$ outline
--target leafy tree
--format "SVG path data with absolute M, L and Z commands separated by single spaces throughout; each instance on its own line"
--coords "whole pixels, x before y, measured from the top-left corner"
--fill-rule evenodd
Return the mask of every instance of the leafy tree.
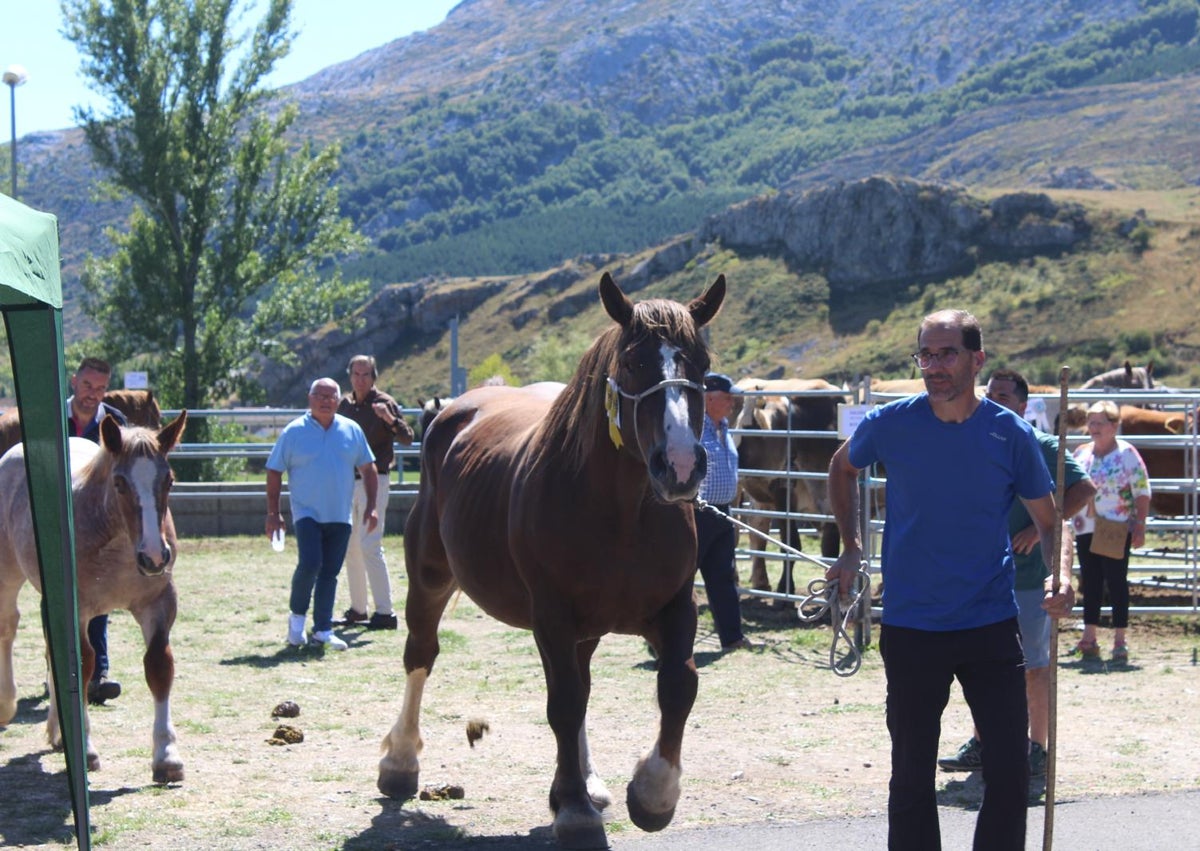
M 99 324 L 109 359 L 146 361 L 164 398 L 194 409 L 233 393 L 252 399 L 261 391 L 243 369 L 259 353 L 285 361 L 284 333 L 346 315 L 366 291 L 365 284 L 345 284 L 336 272 L 323 277 L 321 264 L 337 255 L 359 250 L 365 242 L 338 213 L 338 195 L 330 180 L 338 167 L 339 146 L 315 150 L 309 143 L 297 147 L 285 138 L 299 111 L 292 105 L 277 107 L 262 80 L 290 47 L 290 0 L 268 0 L 265 15 L 250 33 L 235 34 L 234 0 L 63 0 L 64 33 L 81 50 L 83 73 L 107 100 L 107 114 L 98 118 L 90 108 L 75 110 L 93 157 L 107 177 L 106 189 L 132 196 L 135 208 L 126 229 L 108 233 L 115 250 L 106 258 L 90 257 L 84 277 L 85 302 Z

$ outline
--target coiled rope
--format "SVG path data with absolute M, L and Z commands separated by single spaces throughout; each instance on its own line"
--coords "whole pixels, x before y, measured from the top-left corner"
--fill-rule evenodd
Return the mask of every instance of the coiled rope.
M 869 600 L 870 574 L 864 561 L 857 571 L 854 592 L 845 596 L 838 594 L 838 583 L 828 581 L 823 576 L 813 579 L 807 586 L 808 594 L 796 605 L 800 621 L 808 623 L 818 622 L 828 611 L 833 632 L 829 655 L 829 667 L 836 676 L 847 677 L 854 675 L 861 667 L 862 653 L 850 634 L 849 627 L 853 623 L 865 597 Z M 812 557 L 725 513 L 698 497 L 695 501 L 696 509 L 715 513 L 724 518 L 736 528 L 745 530 L 769 543 L 773 543 L 788 554 L 815 564 L 824 571 L 828 567 L 822 560 Z M 839 644 L 843 644 L 846 649 L 839 654 Z

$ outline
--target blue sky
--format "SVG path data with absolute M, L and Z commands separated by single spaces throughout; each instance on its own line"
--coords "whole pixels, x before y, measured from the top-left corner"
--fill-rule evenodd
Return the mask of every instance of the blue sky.
M 408 34 L 430 28 L 441 22 L 459 0 L 293 0 L 291 21 L 297 34 L 290 55 L 278 64 L 269 82 L 281 86 L 303 79 L 321 69 Z M 20 4 L 19 16 L 9 11 L 0 27 L 0 69 L 19 64 L 26 69 L 29 81 L 15 90 L 17 138 L 35 132 L 73 127 L 72 106 L 89 103 L 99 109 L 101 104 L 79 74 L 80 58 L 75 46 L 60 35 L 61 19 L 58 0 L 34 0 Z M 7 143 L 10 137 L 12 101 L 7 87 L 0 87 L 0 142 Z M 243 19 L 247 30 L 259 17 L 257 0 L 237 5 L 236 9 L 250 8 Z

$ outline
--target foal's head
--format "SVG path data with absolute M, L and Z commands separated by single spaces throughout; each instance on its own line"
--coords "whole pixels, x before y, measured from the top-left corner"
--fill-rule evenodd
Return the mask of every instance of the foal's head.
M 174 478 L 166 456 L 177 444 L 186 422 L 187 414 L 184 410 L 174 421 L 156 432 L 143 428 L 121 428 L 113 417 L 106 417 L 100 426 L 101 445 L 108 453 L 112 487 L 130 539 L 135 542 L 137 567 L 144 576 L 160 575 L 171 567 L 175 554 L 168 538 L 173 540 L 174 534 L 168 523 L 167 502 Z

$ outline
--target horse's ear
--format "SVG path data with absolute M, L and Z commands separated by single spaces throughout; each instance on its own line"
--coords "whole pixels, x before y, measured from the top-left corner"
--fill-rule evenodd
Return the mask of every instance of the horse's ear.
M 100 430 L 101 444 L 111 453 L 115 455 L 120 452 L 122 445 L 121 427 L 115 417 L 110 414 L 106 414 L 100 425 Z
M 609 316 L 624 328 L 632 319 L 634 307 L 630 299 L 622 292 L 609 273 L 605 272 L 602 277 L 599 286 L 599 291 L 602 302 Z
M 697 327 L 702 327 L 712 320 L 719 311 L 726 294 L 726 280 L 724 275 L 720 274 L 710 287 L 703 295 L 689 303 L 688 309 Z
M 169 452 L 178 444 L 187 420 L 187 412 L 185 408 L 173 421 L 159 430 L 157 437 L 160 449 L 164 454 Z

